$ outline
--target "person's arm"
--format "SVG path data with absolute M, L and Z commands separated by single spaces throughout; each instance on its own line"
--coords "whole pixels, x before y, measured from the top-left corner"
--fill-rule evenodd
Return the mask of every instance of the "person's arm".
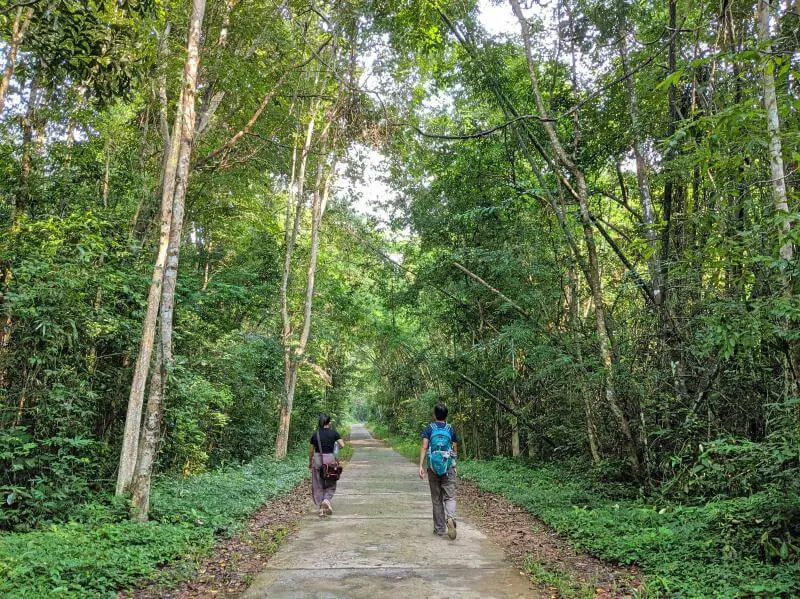
M 425 474 L 424 462 L 426 453 L 429 445 L 429 439 L 424 437 L 423 436 L 421 445 L 419 465 L 419 474 L 420 478 L 424 478 Z
M 451 446 L 451 454 L 453 458 L 453 467 L 456 468 L 457 464 L 458 446 L 460 442 L 460 438 L 454 430 L 452 434 L 453 434 Z
M 336 441 L 341 449 L 343 449 L 345 445 L 344 439 L 340 438 Z

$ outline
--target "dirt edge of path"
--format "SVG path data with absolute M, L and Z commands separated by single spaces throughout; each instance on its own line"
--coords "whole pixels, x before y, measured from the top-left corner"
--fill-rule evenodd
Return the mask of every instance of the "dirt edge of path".
M 478 528 L 505 551 L 506 556 L 524 575 L 528 576 L 542 593 L 555 597 L 592 597 L 603 598 L 636 596 L 643 585 L 641 573 L 636 568 L 609 563 L 574 549 L 567 540 L 529 512 L 501 496 L 481 489 L 472 481 L 460 477 L 458 493 L 459 508 Z
M 120 598 L 133 599 L 200 599 L 237 596 L 247 589 L 255 576 L 264 569 L 270 559 L 286 539 L 296 532 L 299 522 L 308 512 L 310 504 L 309 481 L 305 479 L 297 485 L 279 496 L 270 499 L 250 517 L 245 528 L 230 537 L 218 539 L 212 550 L 198 561 L 188 559 L 167 566 L 154 580 L 131 592 L 120 594 Z M 170 576 L 180 579 L 178 583 L 170 582 Z

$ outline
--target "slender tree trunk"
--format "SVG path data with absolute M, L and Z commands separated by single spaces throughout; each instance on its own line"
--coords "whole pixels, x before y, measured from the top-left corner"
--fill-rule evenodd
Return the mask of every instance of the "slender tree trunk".
M 599 464 L 601 457 L 597 431 L 595 403 L 593 392 L 587 387 L 582 371 L 578 376 L 579 384 L 579 391 L 582 397 L 586 425 L 587 435 L 591 457 L 594 464 Z M 578 300 L 578 282 L 573 264 L 569 264 L 568 271 L 569 282 L 567 287 L 568 293 L 568 303 L 569 317 L 572 341 L 574 348 L 576 362 L 579 368 L 583 370 L 582 352 L 578 335 L 580 318 Z
M 8 89 L 14 72 L 17 54 L 27 29 L 30 23 L 33 12 L 33 7 L 24 8 L 19 6 L 12 27 L 12 33 L 6 57 L 6 64 L 0 79 L 0 116 L 2 114 Z
M 767 122 L 773 207 L 777 217 L 783 221 L 778 223 L 779 256 L 790 264 L 794 258 L 794 250 L 791 238 L 791 225 L 785 178 L 785 171 L 782 151 L 781 132 L 774 73 L 775 64 L 772 58 L 771 17 L 771 9 L 769 0 L 757 0 L 757 16 L 758 33 L 762 51 L 766 54 L 762 69 L 762 83 Z M 787 343 L 786 353 L 789 394 L 796 395 L 800 386 L 800 343 L 791 338 Z M 793 282 L 790 276 L 783 274 L 782 293 L 787 296 L 793 293 Z M 787 318 L 783 326 L 787 331 L 795 325 Z
M 769 144 L 772 196 L 774 209 L 778 216 L 785 217 L 778 230 L 781 245 L 779 253 L 784 260 L 791 261 L 793 257 L 793 246 L 789 235 L 791 226 L 788 218 L 789 212 L 787 197 L 779 116 L 774 75 L 774 62 L 771 55 L 772 51 L 770 25 L 771 21 L 770 4 L 767 0 L 757 0 L 757 14 L 759 39 L 762 49 L 766 54 L 762 69 L 762 81 L 764 97 L 764 102 L 767 118 L 767 132 Z
M 134 370 L 129 397 L 119 465 L 116 492 L 119 496 L 128 491 L 132 482 L 137 459 L 141 420 L 146 383 L 151 361 L 157 321 L 160 304 L 164 270 L 166 264 L 172 218 L 174 189 L 180 143 L 182 119 L 180 114 L 183 102 L 179 102 L 170 145 L 164 149 L 168 155 L 162 177 L 161 224 L 158 249 L 152 273 L 139 350 Z
M 667 175 L 664 185 L 660 262 L 661 268 L 662 302 L 665 306 L 660 316 L 660 333 L 663 345 L 662 355 L 665 362 L 664 369 L 668 371 L 673 381 L 673 388 L 682 405 L 689 396 L 686 384 L 684 359 L 681 348 L 678 346 L 674 320 L 670 315 L 673 305 L 680 305 L 671 297 L 669 264 L 672 253 L 674 227 L 673 216 L 681 204 L 684 193 L 683 187 L 672 170 L 671 164 L 675 157 L 675 147 L 671 143 L 666 150 Z M 673 75 L 677 70 L 678 47 L 680 36 L 677 32 L 677 0 L 668 0 L 668 31 L 671 36 L 668 45 L 668 73 Z M 675 134 L 681 117 L 678 107 L 679 99 L 679 91 L 673 82 L 668 89 L 668 107 L 667 138 L 671 139 Z M 670 427 L 668 406 L 665 402 L 664 414 L 661 426 Z
M 307 270 L 306 287 L 303 309 L 303 320 L 301 332 L 296 344 L 290 346 L 289 351 L 284 350 L 285 379 L 284 377 L 285 393 L 280 415 L 278 435 L 276 441 L 276 457 L 281 458 L 286 456 L 291 419 L 291 413 L 297 379 L 297 369 L 305 351 L 310 335 L 312 320 L 312 311 L 322 218 L 324 216 L 335 166 L 335 162 L 331 164 L 321 161 L 317 166 L 315 185 L 312 202 L 312 216 L 310 240 L 309 261 Z M 333 114 L 329 112 L 329 119 L 321 135 L 322 141 L 326 139 L 328 130 L 333 121 Z M 291 326 L 288 332 L 291 336 Z
M 151 361 L 157 321 L 162 302 L 163 286 L 171 242 L 173 238 L 174 206 L 180 182 L 179 167 L 190 158 L 181 155 L 186 152 L 186 136 L 190 146 L 194 122 L 194 97 L 196 86 L 196 75 L 199 58 L 199 40 L 205 6 L 205 0 L 194 0 L 187 43 L 187 57 L 185 62 L 182 88 L 176 111 L 176 116 L 168 146 L 169 155 L 165 162 L 162 177 L 161 227 L 158 250 L 151 280 L 140 348 L 135 367 L 129 399 L 116 490 L 117 494 L 125 494 L 134 481 L 134 472 L 138 470 L 140 448 L 141 417 L 146 383 Z M 143 512 L 146 519 L 147 507 L 140 498 L 137 509 L 137 517 Z M 181 198 L 180 216 L 182 222 L 183 210 Z M 185 174 L 182 189 L 185 194 Z M 185 131 L 188 122 L 191 128 Z M 149 488 L 149 473 L 146 482 Z
M 276 458 L 283 459 L 287 454 L 290 422 L 297 376 L 295 350 L 292 346 L 292 328 L 288 304 L 289 283 L 291 275 L 293 254 L 297 240 L 304 207 L 303 195 L 307 162 L 311 147 L 315 122 L 317 104 L 312 110 L 299 160 L 297 156 L 297 148 L 294 148 L 292 177 L 287 202 L 287 210 L 284 235 L 285 247 L 283 270 L 279 294 L 281 307 L 282 337 L 284 368 L 284 385 L 275 450 Z
M 184 217 L 186 191 L 188 186 L 196 120 L 195 107 L 200 41 L 205 8 L 205 0 L 193 0 L 187 44 L 187 56 L 184 69 L 180 116 L 181 125 L 179 139 L 179 146 L 166 265 L 163 277 L 160 306 L 159 354 L 154 369 L 147 406 L 146 424 L 142 432 L 133 486 L 133 507 L 135 518 L 140 521 L 146 521 L 148 513 L 151 477 L 160 437 L 160 426 L 166 389 L 173 362 L 172 339 L 175 295 Z
M 512 457 L 517 458 L 520 456 L 520 434 L 517 417 L 515 416 L 510 416 L 509 420 L 511 427 L 511 451 Z M 518 404 L 518 399 L 516 389 L 516 385 L 512 385 L 512 402 L 516 410 Z
M 645 237 L 649 247 L 648 268 L 651 280 L 651 286 L 654 304 L 661 306 L 663 300 L 660 281 L 661 276 L 657 248 L 657 238 L 654 226 L 655 219 L 650 187 L 647 163 L 642 150 L 642 133 L 638 113 L 634 82 L 634 76 L 630 73 L 627 36 L 626 15 L 627 5 L 623 2 L 619 10 L 619 50 L 628 100 L 633 136 L 633 149 L 636 167 L 636 176 L 641 198 Z
M 578 202 L 580 218 L 587 252 L 589 284 L 593 299 L 599 348 L 603 366 L 606 403 L 613 416 L 624 438 L 632 468 L 637 476 L 642 475 L 637 446 L 627 418 L 619 404 L 614 383 L 614 359 L 610 335 L 606 324 L 605 313 L 605 306 L 594 232 L 588 205 L 588 192 L 583 172 L 568 156 L 551 121 L 540 92 L 534 62 L 529 24 L 523 15 L 519 0 L 509 0 L 513 11 L 520 23 L 532 89 L 538 112 L 558 163 L 568 170 L 573 177 L 575 188 L 570 190 Z

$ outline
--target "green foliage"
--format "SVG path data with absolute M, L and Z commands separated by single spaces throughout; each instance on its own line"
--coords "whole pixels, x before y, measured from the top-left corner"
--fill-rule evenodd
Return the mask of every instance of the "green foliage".
M 78 503 L 85 502 L 101 489 L 96 479 L 99 464 L 104 456 L 102 446 L 93 440 L 79 437 L 50 437 L 41 441 L 35 440 L 23 426 L 0 430 L 0 474 L 0 528 L 6 529 L 33 526 L 70 511 Z
M 796 532 L 800 523 L 800 495 L 772 489 L 735 499 L 721 499 L 694 506 L 665 502 L 659 503 L 615 497 L 615 489 L 587 478 L 584 470 L 559 464 L 541 465 L 523 465 L 505 458 L 489 461 L 462 461 L 459 466 L 461 476 L 473 480 L 482 488 L 504 496 L 533 513 L 587 551 L 602 558 L 622 563 L 636 563 L 644 570 L 649 591 L 677 597 L 752 595 L 760 593 L 793 595 L 800 592 L 800 565 L 798 561 Z M 783 538 L 772 536 L 778 528 L 783 529 Z
M 30 4 L 34 9 L 31 21 L 31 32 L 24 40 L 23 49 L 32 52 L 41 63 L 41 72 L 49 78 L 48 84 L 54 86 L 68 79 L 82 83 L 100 102 L 106 102 L 116 97 L 128 94 L 143 72 L 143 56 L 147 56 L 147 45 L 144 41 L 146 18 L 154 13 L 156 3 L 152 0 L 94 0 L 87 2 L 76 2 L 72 0 L 59 0 L 44 7 L 35 2 Z
M 296 452 L 285 460 L 278 461 L 270 457 L 258 457 L 244 466 L 222 468 L 186 478 L 168 479 L 162 481 L 154 488 L 151 515 L 162 522 L 182 522 L 210 528 L 216 532 L 227 531 L 239 524 L 267 500 L 281 492 L 293 487 L 307 476 L 307 459 L 302 452 Z
M 157 568 L 184 556 L 201 554 L 212 547 L 215 534 L 235 530 L 264 502 L 290 489 L 308 476 L 304 454 L 297 452 L 281 463 L 269 457 L 257 458 L 245 466 L 211 471 L 192 477 L 160 480 L 155 484 L 152 497 L 154 522 L 139 524 L 128 521 L 124 505 L 96 503 L 84 505 L 76 514 L 75 521 L 63 524 L 54 524 L 35 531 L 23 533 L 7 533 L 0 535 L 0 593 L 5 597 L 84 597 L 88 595 L 116 596 L 119 590 L 129 588 L 142 579 L 154 574 Z
M 229 388 L 225 387 L 218 388 L 193 372 L 181 369 L 173 372 L 171 401 L 166 408 L 164 419 L 171 431 L 165 453 L 171 461 L 173 466 L 179 468 L 185 474 L 202 472 L 208 465 L 210 448 L 217 446 L 229 421 L 228 413 L 233 402 L 233 395 Z
M 153 523 L 142 524 L 123 521 L 114 523 L 94 524 L 69 523 L 30 533 L 11 533 L 0 536 L 0 592 L 5 597 L 84 597 L 90 594 L 114 598 L 120 589 L 129 588 L 138 580 L 153 573 L 156 567 L 190 553 L 206 551 L 212 546 L 213 538 L 211 529 L 189 525 Z

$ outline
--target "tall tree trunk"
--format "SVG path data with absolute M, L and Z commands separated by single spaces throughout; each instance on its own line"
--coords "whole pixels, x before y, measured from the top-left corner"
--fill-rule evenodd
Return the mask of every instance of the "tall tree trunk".
M 511 453 L 512 457 L 517 458 L 520 456 L 520 435 L 517 416 L 510 416 L 509 419 L 511 427 Z M 518 405 L 518 400 L 515 383 L 512 387 L 512 403 L 516 409 Z
M 284 358 L 285 372 L 284 376 L 285 394 L 281 409 L 278 434 L 276 441 L 276 457 L 281 458 L 285 457 L 288 449 L 288 439 L 291 422 L 291 413 L 297 379 L 297 369 L 304 354 L 310 335 L 312 320 L 313 299 L 317 266 L 321 224 L 326 208 L 335 167 L 335 159 L 329 164 L 324 159 L 317 164 L 316 177 L 311 209 L 312 215 L 309 256 L 306 280 L 306 286 L 303 309 L 303 320 L 301 332 L 296 344 L 289 339 L 289 351 L 284 348 Z M 333 112 L 329 112 L 327 123 L 321 134 L 321 138 L 324 142 L 334 118 Z M 288 330 L 291 338 L 291 325 Z
M 164 270 L 166 264 L 171 228 L 175 182 L 180 146 L 182 119 L 181 114 L 183 102 L 179 101 L 170 143 L 165 148 L 166 159 L 162 175 L 161 222 L 158 249 L 152 273 L 139 350 L 136 361 L 129 396 L 116 488 L 117 496 L 125 493 L 130 489 L 137 460 L 141 421 L 146 383 L 151 361 L 157 321 L 160 304 Z
M 6 64 L 0 79 L 0 114 L 1 116 L 4 108 L 5 100 L 15 68 L 17 54 L 27 29 L 30 23 L 33 12 L 33 7 L 24 8 L 20 6 L 17 11 L 12 27 L 12 33 L 6 57 Z
M 130 391 L 116 490 L 118 495 L 128 491 L 134 481 L 134 473 L 138 468 L 140 450 L 141 420 L 145 388 L 149 371 L 158 317 L 162 302 L 165 271 L 170 251 L 170 244 L 173 239 L 174 203 L 179 194 L 180 181 L 179 168 L 190 158 L 182 155 L 187 151 L 186 142 L 191 146 L 194 126 L 194 98 L 196 87 L 196 76 L 199 60 L 199 43 L 205 6 L 205 0 L 193 0 L 189 32 L 187 38 L 187 55 L 184 67 L 183 82 L 171 138 L 165 141 L 168 145 L 168 156 L 165 160 L 162 176 L 161 226 L 158 251 L 153 269 L 141 340 Z M 183 177 L 182 193 L 185 193 L 187 172 Z M 183 210 L 181 197 L 180 217 L 182 222 Z M 146 517 L 147 506 L 144 511 Z M 160 343 L 163 347 L 163 338 Z
M 315 104 L 308 123 L 302 149 L 298 158 L 296 145 L 293 151 L 292 177 L 287 198 L 287 210 L 284 234 L 284 261 L 279 295 L 282 327 L 282 341 L 284 368 L 284 384 L 275 450 L 276 457 L 282 459 L 287 456 L 289 431 L 297 374 L 297 366 L 292 345 L 292 327 L 288 304 L 289 284 L 291 276 L 293 254 L 297 241 L 304 205 L 303 195 L 305 180 L 305 173 L 315 124 L 317 104 Z
M 500 427 L 501 409 L 499 405 L 495 404 L 493 423 L 494 433 L 494 440 L 495 448 L 494 455 L 498 456 L 502 455 L 502 451 L 500 436 Z
M 671 142 L 666 150 L 666 179 L 664 184 L 660 262 L 661 268 L 662 301 L 664 308 L 660 315 L 660 334 L 662 341 L 662 355 L 664 362 L 664 370 L 669 372 L 673 382 L 673 389 L 681 404 L 685 403 L 689 395 L 686 383 L 684 357 L 678 342 L 678 332 L 675 328 L 675 320 L 671 315 L 672 307 L 681 305 L 671 295 L 669 265 L 672 253 L 674 228 L 674 215 L 682 204 L 685 191 L 683 186 L 672 169 L 672 163 L 677 152 Z M 674 74 L 677 70 L 678 46 L 681 36 L 677 30 L 677 0 L 668 0 L 668 30 L 671 36 L 667 48 L 668 74 Z M 668 89 L 667 139 L 671 139 L 675 134 L 681 117 L 679 109 L 679 90 L 675 84 L 671 83 Z M 670 427 L 668 404 L 665 403 L 661 426 Z
M 632 468 L 638 477 L 642 474 L 637 445 L 632 433 L 628 420 L 618 401 L 614 381 L 614 359 L 610 335 L 606 324 L 605 313 L 605 304 L 593 226 L 588 206 L 588 192 L 583 171 L 568 156 L 558 136 L 557 132 L 545 106 L 539 88 L 532 48 L 530 26 L 523 14 L 519 0 L 509 0 L 512 10 L 520 23 L 531 85 L 538 113 L 546 132 L 558 164 L 567 169 L 573 178 L 574 187 L 569 190 L 579 203 L 579 212 L 587 252 L 589 283 L 595 309 L 596 328 L 603 367 L 606 404 L 611 412 L 623 436 Z
M 598 439 L 593 390 L 589 389 L 581 372 L 578 377 L 579 383 L 579 391 L 582 397 L 589 448 L 593 463 L 599 465 L 601 458 L 600 447 Z M 578 300 L 578 281 L 575 271 L 574 264 L 570 263 L 567 274 L 569 281 L 567 285 L 569 318 L 572 341 L 574 347 L 575 359 L 579 369 L 583 371 L 582 353 L 579 336 L 579 324 L 580 318 Z
M 133 508 L 135 518 L 141 522 L 147 519 L 152 472 L 160 437 L 160 426 L 167 385 L 173 364 L 172 342 L 175 294 L 185 209 L 185 198 L 189 180 L 196 121 L 195 102 L 200 43 L 206 0 L 193 0 L 187 44 L 187 57 L 185 63 L 181 98 L 179 147 L 166 264 L 163 277 L 160 306 L 159 350 L 151 381 L 146 413 L 146 426 L 142 429 L 141 438 L 133 485 Z
M 770 28 L 771 19 L 770 4 L 767 0 L 757 0 L 757 14 L 759 39 L 762 51 L 766 54 L 762 68 L 762 81 L 765 107 L 767 118 L 767 131 L 769 147 L 772 192 L 774 209 L 777 215 L 783 219 L 778 228 L 779 239 L 781 243 L 779 253 L 781 258 L 788 261 L 793 260 L 793 246 L 789 235 L 791 226 L 788 218 L 789 212 L 786 189 L 785 172 L 783 159 L 779 116 L 774 75 L 774 62 L 772 58 L 772 44 Z
M 623 2 L 619 9 L 618 25 L 619 43 L 619 51 L 628 100 L 633 137 L 633 150 L 635 159 L 637 184 L 640 192 L 645 238 L 649 247 L 648 268 L 650 274 L 652 294 L 654 303 L 660 306 L 663 301 L 660 282 L 661 276 L 657 248 L 657 238 L 654 226 L 655 219 L 649 179 L 647 163 L 642 150 L 642 132 L 639 120 L 633 75 L 630 71 L 628 55 L 628 50 L 626 16 L 627 5 Z
M 771 19 L 771 8 L 768 0 L 757 0 L 757 20 L 759 40 L 765 56 L 762 68 L 762 83 L 767 122 L 773 207 L 777 218 L 783 221 L 778 223 L 779 256 L 790 264 L 794 260 L 794 250 L 791 236 L 791 226 L 786 187 L 784 161 L 783 162 L 780 123 L 774 74 L 775 66 L 772 56 Z M 800 343 L 791 338 L 787 343 L 786 357 L 788 393 L 795 396 L 800 388 Z M 781 283 L 783 295 L 793 294 L 793 282 L 791 276 L 783 275 Z M 789 318 L 782 326 L 788 331 L 795 325 Z

